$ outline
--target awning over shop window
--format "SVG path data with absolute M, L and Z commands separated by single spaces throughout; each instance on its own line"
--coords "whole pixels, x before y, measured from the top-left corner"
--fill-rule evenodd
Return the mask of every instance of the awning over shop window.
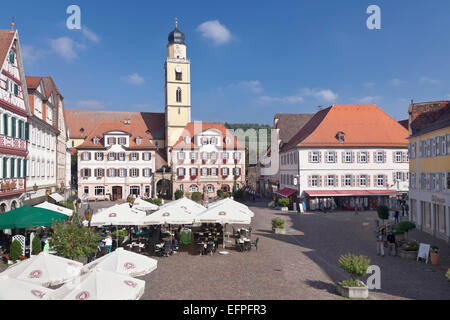
M 286 198 L 291 196 L 292 195 L 297 192 L 297 190 L 289 188 L 284 188 L 284 189 L 277 191 L 277 194 L 281 196 L 282 197 L 286 197 Z
M 41 208 L 35 207 L 30 207 L 25 205 L 17 209 L 9 211 L 5 213 L 0 215 L 0 230 L 6 229 L 23 228 L 27 228 L 44 226 L 48 226 L 58 221 L 62 221 L 66 220 L 69 216 L 57 212 Z
M 388 196 L 397 195 L 397 191 L 393 190 L 309 190 L 304 192 L 310 197 L 341 197 L 362 196 Z

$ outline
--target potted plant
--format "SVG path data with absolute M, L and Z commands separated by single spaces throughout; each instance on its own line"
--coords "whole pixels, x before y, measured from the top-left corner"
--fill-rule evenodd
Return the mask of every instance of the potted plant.
M 341 268 L 352 276 L 351 278 L 338 282 L 336 287 L 338 292 L 344 297 L 361 299 L 365 299 L 369 296 L 368 292 L 368 288 L 359 278 L 367 273 L 367 270 L 370 264 L 370 259 L 367 257 L 362 255 L 358 256 L 351 254 L 347 254 L 345 255 L 341 255 L 338 261 Z
M 288 206 L 290 202 L 291 201 L 287 198 L 278 198 L 277 203 L 280 208 L 281 206 L 281 211 L 288 211 Z
M 217 196 L 220 198 L 222 198 L 224 194 L 223 190 L 222 189 L 218 189 L 217 192 Z
M 398 253 L 399 257 L 407 259 L 416 259 L 417 257 L 419 246 L 417 242 L 415 241 L 409 241 L 405 243 L 399 248 Z
M 439 247 L 433 245 L 430 249 L 430 257 L 432 265 L 438 265 L 439 263 L 440 251 Z
M 8 260 L 12 261 L 12 263 L 15 263 L 22 255 L 22 247 L 19 241 L 18 240 L 14 240 L 11 244 L 10 249 L 10 253 L 8 257 Z
M 272 219 L 272 231 L 276 234 L 286 234 L 285 225 L 284 227 L 285 221 L 285 220 L 277 217 Z
M 175 191 L 175 199 L 179 199 L 183 197 L 183 191 L 179 189 Z
M 37 255 L 41 252 L 42 252 L 41 240 L 39 235 L 37 233 L 33 239 L 32 244 L 32 251 L 33 255 Z
M 393 226 L 394 232 L 397 235 L 405 235 L 406 240 L 408 237 L 408 232 L 414 229 L 415 229 L 416 225 L 412 222 L 408 221 L 403 221 Z

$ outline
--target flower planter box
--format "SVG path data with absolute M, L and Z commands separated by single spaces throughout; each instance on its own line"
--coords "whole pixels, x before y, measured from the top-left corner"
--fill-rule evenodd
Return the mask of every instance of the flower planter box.
M 286 229 L 284 228 L 274 228 L 273 231 L 275 234 L 286 234 Z
M 438 253 L 430 252 L 430 258 L 432 265 L 439 265 L 439 261 L 440 253 Z
M 413 251 L 408 251 L 400 249 L 398 251 L 398 256 L 405 259 L 409 259 L 413 260 L 417 259 L 418 251 L 419 250 Z
M 347 287 L 343 286 L 339 283 L 336 284 L 336 288 L 339 294 L 345 297 L 347 297 L 353 299 L 367 299 L 369 296 L 369 291 L 367 286 L 362 282 L 360 283 L 364 286 L 360 287 Z
M 284 212 L 285 212 L 289 211 L 288 207 L 281 207 L 280 210 Z

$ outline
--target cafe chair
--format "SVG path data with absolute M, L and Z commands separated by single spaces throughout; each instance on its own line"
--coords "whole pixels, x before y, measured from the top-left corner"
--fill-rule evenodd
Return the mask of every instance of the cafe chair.
M 251 249 L 251 242 L 249 241 L 244 241 L 244 251 L 250 251 Z
M 196 249 L 199 253 L 200 257 L 201 256 L 205 253 L 205 248 L 203 243 L 197 243 L 196 245 Z
M 166 257 L 170 256 L 173 252 L 172 248 L 170 244 L 166 244 L 165 246 L 164 244 L 164 252 L 163 256 Z
M 214 252 L 214 244 L 213 242 L 209 242 L 207 245 L 206 252 L 210 254 L 212 256 Z

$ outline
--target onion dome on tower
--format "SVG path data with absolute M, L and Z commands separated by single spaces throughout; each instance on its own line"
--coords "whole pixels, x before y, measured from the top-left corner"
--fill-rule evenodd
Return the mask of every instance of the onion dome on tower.
M 169 33 L 168 40 L 170 45 L 171 44 L 185 44 L 185 36 L 178 28 L 178 21 L 179 20 L 175 19 L 175 29 Z

